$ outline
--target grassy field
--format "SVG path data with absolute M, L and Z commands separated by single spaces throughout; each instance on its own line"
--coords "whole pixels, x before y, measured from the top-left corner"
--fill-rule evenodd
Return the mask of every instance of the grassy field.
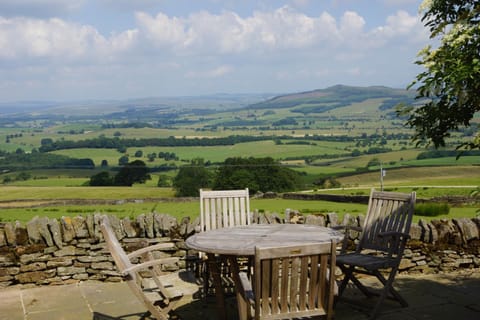
M 45 199 L 49 200 L 68 199 L 100 199 L 113 200 L 128 199 L 169 198 L 173 197 L 173 190 L 170 188 L 145 187 L 144 185 L 135 185 L 132 187 L 29 187 L 7 186 L 0 186 L 0 201 L 29 200 L 40 200 Z
M 480 166 L 443 166 L 439 167 L 419 167 L 395 169 L 387 169 L 386 174 L 383 180 L 385 187 L 414 186 L 480 186 Z M 344 187 L 353 186 L 379 186 L 380 182 L 380 171 L 376 171 L 342 178 L 338 179 Z
M 26 223 L 36 216 L 46 216 L 52 218 L 60 218 L 63 216 L 84 216 L 96 213 L 109 214 L 116 215 L 120 217 L 128 217 L 133 218 L 140 214 L 153 212 L 169 214 L 179 219 L 187 217 L 193 220 L 199 216 L 199 206 L 198 199 L 192 199 L 188 201 L 139 201 L 136 203 L 123 203 L 103 205 L 64 205 L 33 207 L 29 208 L 7 207 L 2 207 L 0 202 L 0 221 L 18 221 L 22 223 Z M 355 216 L 366 213 L 366 205 L 323 201 L 309 201 L 278 199 L 251 199 L 250 207 L 252 211 L 257 210 L 263 212 L 278 213 L 282 218 L 286 209 L 298 210 L 305 215 L 310 214 L 326 214 L 330 212 L 336 212 L 342 219 L 344 214 L 348 213 Z M 477 208 L 471 207 L 452 207 L 448 215 L 434 217 L 434 219 L 446 218 L 475 217 Z M 431 220 L 432 217 L 413 216 L 416 223 L 420 219 Z M 42 201 L 32 201 L 29 205 L 40 205 Z

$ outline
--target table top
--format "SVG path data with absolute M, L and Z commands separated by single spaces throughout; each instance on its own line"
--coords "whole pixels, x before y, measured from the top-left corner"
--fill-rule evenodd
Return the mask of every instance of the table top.
M 238 226 L 227 228 L 223 228 L 197 233 L 186 240 L 186 244 L 188 248 L 208 253 L 227 255 L 254 256 L 255 246 L 272 247 L 278 246 L 297 245 L 311 243 L 321 243 L 328 242 L 332 240 L 340 241 L 344 236 L 342 232 L 330 228 L 312 225 L 298 224 L 252 224 L 245 226 Z

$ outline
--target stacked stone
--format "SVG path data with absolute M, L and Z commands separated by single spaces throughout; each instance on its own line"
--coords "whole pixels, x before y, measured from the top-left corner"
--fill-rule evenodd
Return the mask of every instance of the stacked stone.
M 116 270 L 110 255 L 106 248 L 99 226 L 100 214 L 85 216 L 79 216 L 72 218 L 63 216 L 60 220 L 36 217 L 27 223 L 24 227 L 17 222 L 0 224 L 0 287 L 16 284 L 61 284 L 86 280 L 120 281 L 122 277 Z M 159 257 L 178 257 L 177 263 L 168 266 L 167 271 L 174 271 L 185 267 L 186 248 L 183 240 L 194 231 L 193 226 L 188 219 L 184 219 L 179 223 L 174 217 L 164 214 L 150 213 L 138 216 L 134 221 L 128 218 L 119 219 L 114 216 L 109 216 L 112 226 L 127 252 L 148 245 L 160 242 L 171 242 L 175 244 L 174 249 L 156 252 Z

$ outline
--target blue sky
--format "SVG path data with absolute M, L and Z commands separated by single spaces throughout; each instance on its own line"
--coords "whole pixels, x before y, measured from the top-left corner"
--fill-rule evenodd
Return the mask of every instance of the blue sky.
M 429 42 L 427 30 L 422 26 L 418 9 L 422 0 L 165 0 L 0 0 L 0 101 L 41 100 L 121 99 L 142 97 L 200 95 L 219 93 L 284 93 L 312 90 L 338 84 L 365 86 L 376 85 L 405 88 L 421 70 L 414 63 L 418 51 Z

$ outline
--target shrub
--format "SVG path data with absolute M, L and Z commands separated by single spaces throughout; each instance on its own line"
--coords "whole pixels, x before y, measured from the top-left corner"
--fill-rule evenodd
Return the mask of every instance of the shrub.
M 442 215 L 448 215 L 450 210 L 449 204 L 445 203 L 420 203 L 415 205 L 415 215 L 422 216 L 427 216 L 432 217 Z

